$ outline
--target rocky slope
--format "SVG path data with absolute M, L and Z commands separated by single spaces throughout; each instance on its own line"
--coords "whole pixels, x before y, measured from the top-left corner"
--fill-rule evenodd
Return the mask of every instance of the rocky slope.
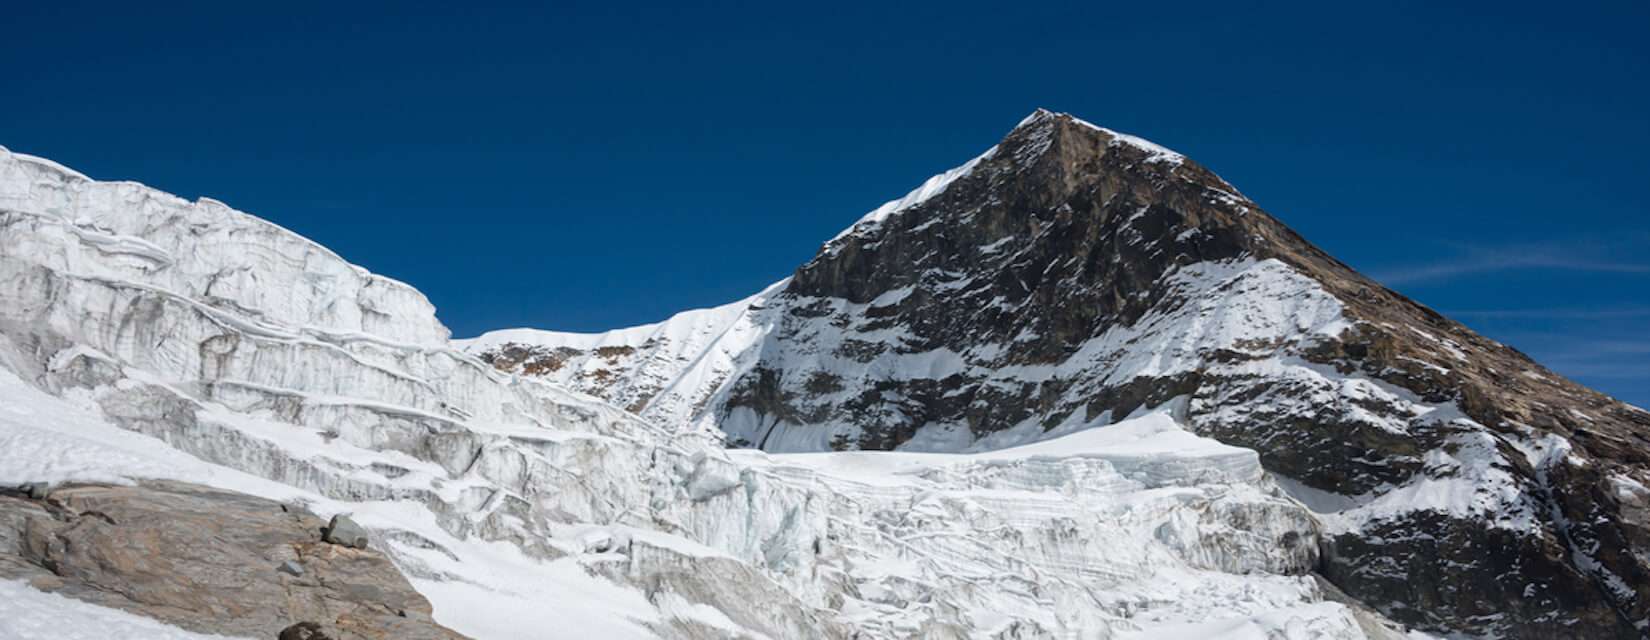
M 0 578 L 27 580 L 31 586 L 167 622 L 196 632 L 286 640 L 306 629 L 316 638 L 355 639 L 457 640 L 462 637 L 431 622 L 429 601 L 419 595 L 386 557 L 375 550 L 342 547 L 322 541 L 323 520 L 296 507 L 195 485 L 161 482 L 139 487 L 86 485 L 34 491 L 34 495 L 0 495 Z
M 0 151 L 0 487 L 52 483 L 163 487 L 174 481 L 209 487 L 228 505 L 293 505 L 323 518 L 347 512 L 368 529 L 376 545 L 429 604 L 435 623 L 472 637 L 1065 638 L 1308 636 L 1324 638 L 1388 637 L 1392 627 L 1310 574 L 1322 561 L 1324 526 L 1262 470 L 1262 455 L 1187 432 L 1196 398 L 1161 398 L 1104 429 L 1041 431 L 984 452 L 946 454 L 868 452 L 782 455 L 724 449 L 724 433 L 682 421 L 656 422 L 531 375 L 510 375 L 454 348 L 427 300 L 410 286 L 366 272 L 316 244 L 212 200 L 188 201 L 132 183 L 96 182 L 47 160 Z M 655 354 L 655 375 L 686 381 L 672 367 L 684 358 L 703 365 L 703 386 L 749 362 L 745 351 L 718 351 L 770 307 L 756 300 L 695 320 L 695 331 L 669 334 L 674 354 L 652 347 L 597 356 Z M 12 505 L 62 535 L 114 543 L 126 517 L 97 518 L 85 501 L 120 489 L 63 489 L 82 502 L 63 518 Z M 0 590 L 69 618 L 115 619 L 104 589 L 61 589 L 59 599 L 26 584 L 0 580 Z M 651 391 L 640 364 L 626 372 L 639 411 L 676 402 L 689 413 L 702 398 Z M 106 565 L 71 563 L 30 551 L 33 566 L 110 586 Z M 1231 277 L 1285 278 L 1275 263 L 1259 262 L 1184 279 L 1189 291 Z M 144 608 L 136 609 L 190 629 L 213 629 L 210 613 Z M 262 551 L 244 558 L 245 574 L 280 581 Z M 210 563 L 214 556 L 168 547 L 160 555 Z M 730 410 L 760 415 L 749 401 Z M 796 316 L 804 328 L 824 316 Z
M 1179 417 L 1194 432 L 1257 451 L 1264 466 L 1317 512 L 1325 528 L 1320 571 L 1340 589 L 1397 619 L 1437 631 L 1533 638 L 1641 637 L 1650 622 L 1650 415 L 1578 385 L 1355 272 L 1308 243 L 1210 171 L 1170 150 L 1060 114 L 1038 110 L 987 152 L 867 215 L 785 280 L 743 302 L 677 316 L 663 323 L 591 336 L 512 329 L 461 343 L 502 370 L 541 377 L 609 399 L 654 422 L 721 430 L 733 445 L 779 451 L 874 449 L 978 452 L 1115 422 L 1143 408 L 1182 402 Z

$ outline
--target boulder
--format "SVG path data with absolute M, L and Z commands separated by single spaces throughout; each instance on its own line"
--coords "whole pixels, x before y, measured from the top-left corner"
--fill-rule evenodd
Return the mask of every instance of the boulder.
M 324 530 L 323 539 L 327 542 L 338 545 L 360 549 L 366 549 L 368 544 L 368 535 L 365 529 L 345 515 L 335 515 Z

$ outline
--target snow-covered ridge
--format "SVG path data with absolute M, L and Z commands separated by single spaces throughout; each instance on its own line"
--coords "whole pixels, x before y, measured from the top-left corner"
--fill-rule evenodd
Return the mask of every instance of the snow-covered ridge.
M 1140 137 L 1115 131 L 1066 114 L 1058 114 L 1069 118 L 1079 124 L 1105 133 L 1113 137 L 1114 141 L 1130 145 L 1149 153 L 1147 162 L 1162 162 L 1177 165 L 1185 162 L 1185 157 L 1179 153 Z
M 859 220 L 826 243 L 829 246 L 844 237 L 856 232 L 867 231 L 879 225 L 890 216 L 918 205 L 942 193 L 959 178 L 968 175 L 979 163 L 996 155 L 997 147 L 993 146 L 978 156 L 961 165 L 929 178 L 918 187 L 899 199 L 889 201 L 866 214 Z
M 677 426 L 687 423 L 680 418 L 706 406 L 714 393 L 748 365 L 772 326 L 764 306 L 790 282 L 787 278 L 746 299 L 718 307 L 680 312 L 663 322 L 593 334 L 517 329 L 492 331 L 472 339 L 453 341 L 454 347 L 471 354 L 488 356 L 493 365 L 595 395 L 645 417 L 657 417 L 661 424 Z M 703 429 L 715 432 L 714 425 Z
M 604 347 L 636 347 L 653 340 L 684 337 L 682 327 L 702 327 L 713 334 L 723 332 L 738 316 L 780 290 L 789 282 L 782 280 L 747 298 L 715 307 L 682 311 L 661 322 L 591 333 L 555 331 L 532 328 L 520 328 L 492 330 L 473 338 L 452 340 L 451 344 L 456 348 L 470 352 L 479 352 L 510 344 L 526 344 L 550 348 L 568 348 L 588 350 Z
M 81 239 L 55 258 L 52 268 L 85 276 L 141 283 L 221 306 L 234 306 L 258 311 L 252 319 L 339 333 L 359 333 L 426 347 L 446 347 L 449 331 L 435 319 L 433 306 L 420 292 L 401 282 L 368 272 L 316 243 L 269 222 L 232 209 L 207 197 L 193 202 L 132 182 L 99 182 L 53 162 L 0 149 L 0 211 L 33 216 L 42 233 L 75 235 Z M 30 255 L 32 246 L 16 246 L 17 255 Z
M 1148 153 L 1148 162 L 1164 162 L 1172 164 L 1181 164 L 1185 159 L 1184 155 L 1140 137 L 1123 133 L 1097 125 L 1067 113 L 1060 113 L 1041 108 L 1038 108 L 1019 122 L 1015 128 L 1021 128 L 1047 119 L 1064 118 L 1083 126 L 1103 133 L 1113 139 L 1115 143 L 1130 145 Z

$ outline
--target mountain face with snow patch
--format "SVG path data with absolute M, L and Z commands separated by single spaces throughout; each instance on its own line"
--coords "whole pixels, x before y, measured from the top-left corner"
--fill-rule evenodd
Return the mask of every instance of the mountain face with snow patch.
M 1190 432 L 1257 452 L 1259 461 L 1318 520 L 1320 554 L 1312 568 L 1341 590 L 1398 621 L 1433 631 L 1522 638 L 1641 637 L 1650 624 L 1650 414 L 1572 383 L 1522 355 L 1371 281 L 1308 243 L 1213 173 L 1173 151 L 1063 115 L 1038 110 L 987 152 L 865 216 L 786 279 L 742 302 L 684 313 L 658 324 L 595 335 L 510 329 L 455 343 L 501 370 L 591 393 L 659 425 L 724 436 L 730 445 L 776 452 L 875 450 L 960 453 L 991 451 L 1098 429 L 1162 408 Z

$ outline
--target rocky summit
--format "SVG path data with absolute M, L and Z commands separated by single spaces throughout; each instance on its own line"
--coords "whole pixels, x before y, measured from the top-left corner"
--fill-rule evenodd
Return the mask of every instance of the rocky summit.
M 1317 571 L 1352 597 L 1402 622 L 1431 631 L 1525 638 L 1640 637 L 1650 622 L 1650 413 L 1591 391 L 1358 273 L 1309 243 L 1211 171 L 1177 153 L 1067 115 L 1038 110 L 983 154 L 866 215 L 785 280 L 742 302 L 678 315 L 662 323 L 594 335 L 508 329 L 461 344 L 502 370 L 547 379 L 596 395 L 660 423 L 686 423 L 725 434 L 730 445 L 779 452 L 847 450 L 984 451 L 1095 428 L 1164 406 L 1192 432 L 1257 452 L 1265 469 L 1314 512 L 1324 528 Z
M 1650 624 L 1650 414 L 1586 389 L 1355 272 L 1305 241 L 1215 174 L 1172 150 L 1065 115 L 1037 110 L 981 155 L 867 214 L 788 277 L 746 299 L 639 327 L 588 335 L 515 328 L 455 341 L 419 290 L 352 264 L 325 247 L 213 199 L 186 200 L 136 183 L 99 181 L 42 158 L 0 150 L 0 636 L 257 637 L 1138 639 L 1143 638 L 1642 638 Z

